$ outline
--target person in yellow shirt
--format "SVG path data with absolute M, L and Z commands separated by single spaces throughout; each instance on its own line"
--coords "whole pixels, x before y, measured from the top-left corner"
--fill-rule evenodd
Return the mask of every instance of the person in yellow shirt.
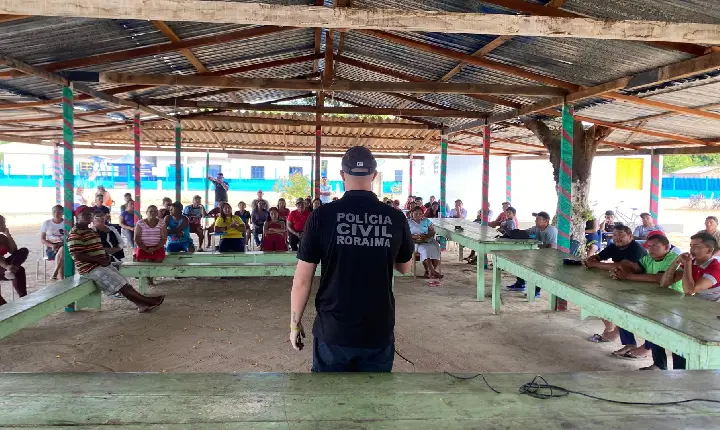
M 228 203 L 224 203 L 221 209 L 221 213 L 217 218 L 215 224 L 215 233 L 224 233 L 219 244 L 219 252 L 245 252 L 245 241 L 244 237 L 246 229 L 246 225 L 240 217 L 233 214 L 232 206 Z

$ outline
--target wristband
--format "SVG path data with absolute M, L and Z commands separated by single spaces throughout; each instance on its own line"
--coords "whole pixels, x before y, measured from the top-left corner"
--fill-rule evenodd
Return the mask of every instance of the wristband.
M 298 327 L 292 327 L 291 325 L 291 331 L 300 331 L 300 328 Z

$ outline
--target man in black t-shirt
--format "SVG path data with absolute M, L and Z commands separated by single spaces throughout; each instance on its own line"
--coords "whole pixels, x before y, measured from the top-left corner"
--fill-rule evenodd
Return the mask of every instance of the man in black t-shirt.
M 634 240 L 632 230 L 628 227 L 624 225 L 616 225 L 613 231 L 613 242 L 598 253 L 588 258 L 585 262 L 586 268 L 596 268 L 608 270 L 615 269 L 620 261 L 627 260 L 637 264 L 641 258 L 647 254 L 646 249 Z M 612 263 L 603 263 L 607 260 L 612 260 Z
M 223 173 L 218 173 L 216 179 L 208 175 L 208 180 L 214 183 L 215 187 L 215 207 L 219 207 L 219 202 L 228 202 L 228 193 L 229 185 L 224 179 Z
M 298 255 L 298 262 L 291 294 L 291 344 L 296 350 L 302 347 L 301 338 L 306 336 L 301 321 L 311 290 L 312 280 L 317 264 L 322 263 L 321 278 L 315 301 L 317 314 L 313 328 L 313 372 L 346 372 L 353 371 L 388 372 L 392 369 L 394 354 L 395 301 L 392 290 L 393 268 L 404 274 L 409 272 L 414 248 L 407 220 L 401 212 L 381 202 L 371 190 L 377 164 L 368 148 L 357 146 L 348 150 L 342 158 L 342 176 L 346 191 L 342 198 L 322 206 L 313 211 L 306 224 Z

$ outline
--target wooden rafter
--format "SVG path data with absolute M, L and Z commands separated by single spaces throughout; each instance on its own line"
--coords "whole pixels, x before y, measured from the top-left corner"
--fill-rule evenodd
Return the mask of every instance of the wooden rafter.
M 389 31 L 411 31 L 528 36 L 541 37 L 564 37 L 675 42 L 720 45 L 720 26 L 712 24 L 645 21 L 618 21 L 578 18 L 428 11 L 389 9 L 328 8 L 315 6 L 290 6 L 275 4 L 194 0 L 175 1 L 171 0 L 128 0 L 113 2 L 102 0 L 77 0 L 71 3 L 64 0 L 46 0 L 39 2 L 20 0 L 4 0 L 0 5 L 0 13 L 20 15 L 60 16 L 111 19 L 157 20 L 307 27 L 322 27 L 336 29 L 379 29 Z
M 160 31 L 173 43 L 179 43 L 181 40 L 179 36 L 163 21 L 154 20 L 150 22 Z M 203 73 L 209 72 L 208 70 L 189 48 L 182 48 L 178 50 L 195 68 L 198 72 Z

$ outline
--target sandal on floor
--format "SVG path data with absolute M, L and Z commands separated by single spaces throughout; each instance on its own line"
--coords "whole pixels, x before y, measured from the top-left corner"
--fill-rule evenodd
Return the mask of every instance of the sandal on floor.
M 427 282 L 427 283 L 429 287 L 439 287 L 441 286 L 441 282 L 439 280 L 435 279 L 432 279 Z
M 621 353 L 622 349 L 621 350 L 613 351 L 611 354 L 612 356 L 621 358 L 625 356 L 625 354 L 629 351 L 622 352 Z
M 590 337 L 587 338 L 588 341 L 595 343 L 600 343 L 611 342 L 613 341 L 602 336 L 602 334 L 595 334 Z
M 641 359 L 647 358 L 647 356 L 642 356 L 634 354 L 632 351 L 630 351 L 618 357 L 634 360 Z

